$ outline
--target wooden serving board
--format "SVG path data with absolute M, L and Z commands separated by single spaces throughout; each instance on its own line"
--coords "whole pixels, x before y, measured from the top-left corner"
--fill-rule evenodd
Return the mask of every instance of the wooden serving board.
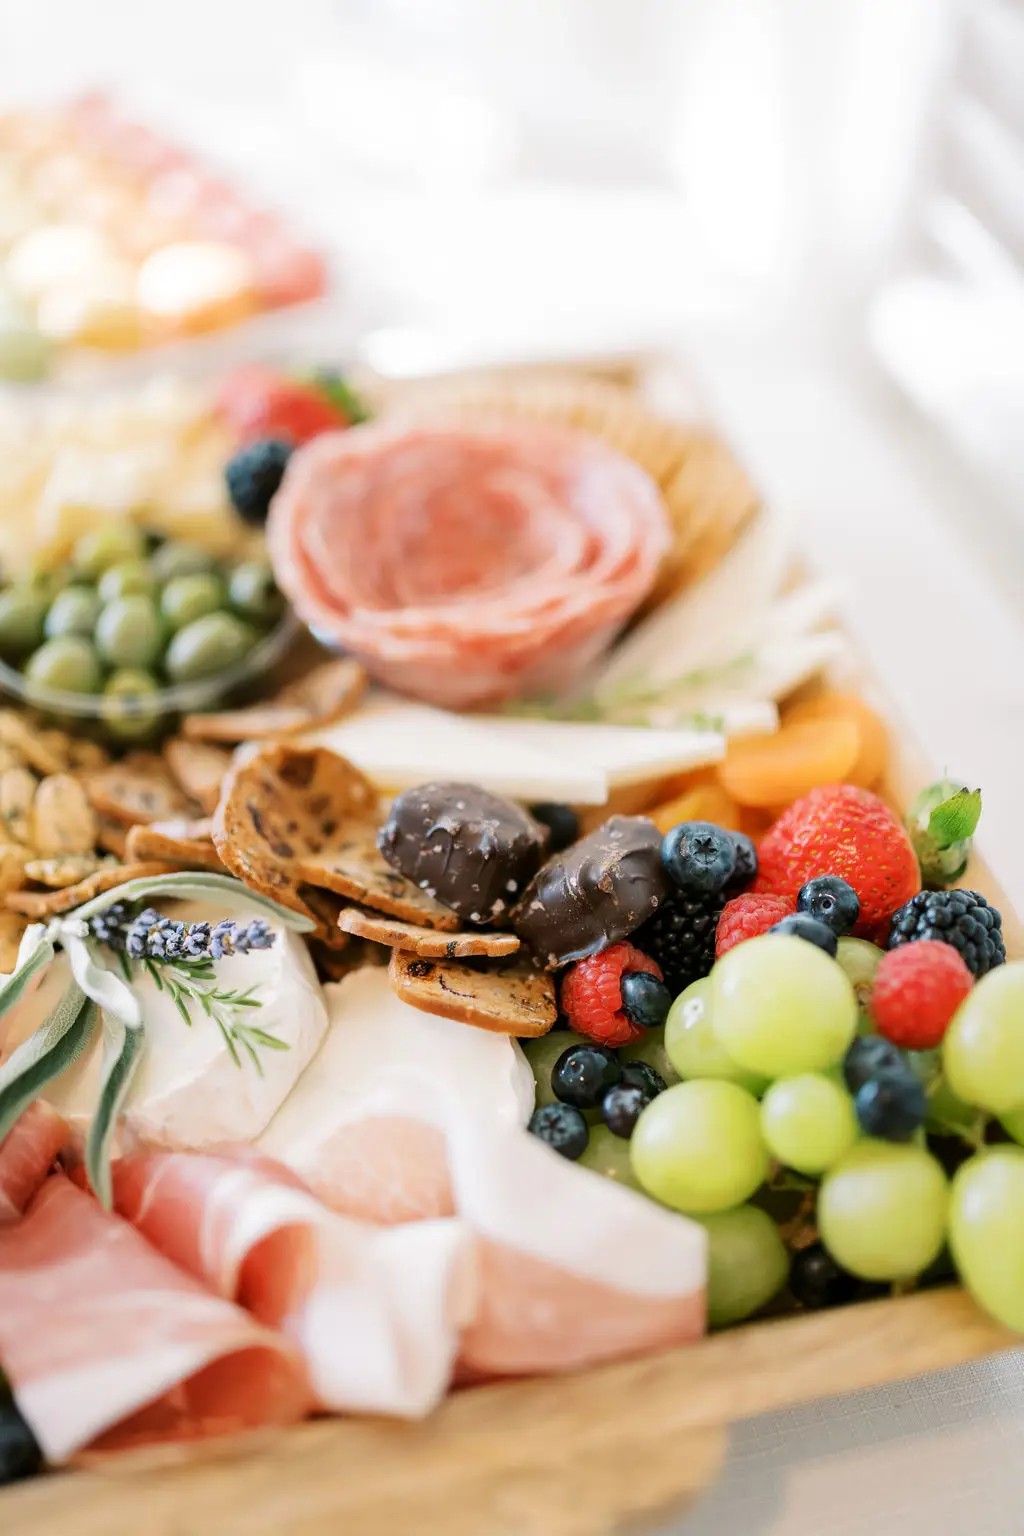
M 729 1425 L 748 1416 L 941 1370 L 1020 1345 L 1020 1338 L 983 1314 L 960 1288 L 950 1287 L 823 1312 L 749 1323 L 677 1350 L 567 1376 L 504 1383 L 457 1392 L 426 1422 L 411 1425 L 379 1420 L 321 1420 L 281 1433 L 263 1432 L 192 1451 L 172 1447 L 138 1452 L 15 1487 L 0 1496 L 0 1530 L 27 1536 L 391 1536 L 604 1536 L 678 1515 L 714 1480 L 723 1458 Z M 900 806 L 943 768 L 925 764 L 876 683 L 865 675 L 862 690 L 890 721 L 894 757 L 886 792 Z M 1024 958 L 1024 932 L 992 872 L 976 859 L 963 882 L 984 892 L 1002 911 L 1009 954 Z M 624 382 L 637 376 L 618 363 L 600 372 Z

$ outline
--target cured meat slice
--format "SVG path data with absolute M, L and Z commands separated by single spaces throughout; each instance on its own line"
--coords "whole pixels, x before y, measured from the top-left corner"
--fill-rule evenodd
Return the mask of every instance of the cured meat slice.
M 282 1336 L 258 1325 L 244 1310 L 214 1295 L 146 1242 L 128 1223 L 108 1213 L 62 1175 L 47 1179 L 20 1220 L 0 1227 L 0 1355 L 20 1408 L 49 1461 L 59 1463 L 85 1447 L 116 1449 L 156 1440 L 199 1438 L 258 1426 L 291 1424 L 307 1411 L 311 1394 L 301 1362 Z
M 48 1104 L 41 1100 L 31 1104 L 23 1113 L 0 1145 L 0 1223 L 16 1219 L 24 1210 L 46 1178 L 59 1152 L 68 1145 L 71 1133 L 64 1119 Z
M 650 590 L 670 538 L 659 490 L 643 469 L 597 440 L 567 429 L 520 422 L 470 426 L 441 423 L 405 427 L 380 423 L 318 438 L 294 454 L 268 519 L 268 544 L 278 583 L 313 630 L 360 658 L 373 676 L 403 692 L 455 708 L 565 687 L 603 650 Z
M 153 1153 L 122 1160 L 114 1168 L 115 1205 L 153 1244 L 224 1297 L 238 1301 L 263 1322 L 281 1329 L 303 1353 L 320 1407 L 418 1417 L 433 1407 L 447 1388 L 458 1347 L 460 1326 L 471 1316 L 476 1296 L 470 1234 L 456 1221 L 425 1221 L 387 1231 L 334 1215 L 310 1195 L 292 1172 L 245 1150 L 235 1155 Z
M 383 968 L 365 967 L 324 988 L 330 1023 L 323 1045 L 259 1141 L 262 1151 L 292 1167 L 327 1205 L 352 1217 L 384 1224 L 451 1215 L 453 1206 L 445 1136 L 450 1127 L 471 1111 L 496 1124 L 524 1125 L 534 1106 L 533 1074 L 515 1040 L 412 1008 L 394 996 Z
M 455 1209 L 477 1236 L 478 1307 L 462 1341 L 462 1369 L 472 1376 L 545 1373 L 572 1369 L 690 1342 L 705 1330 L 706 1234 L 696 1223 L 561 1157 L 537 1138 L 517 1128 L 489 1126 L 479 1121 L 462 1123 L 449 1140 Z

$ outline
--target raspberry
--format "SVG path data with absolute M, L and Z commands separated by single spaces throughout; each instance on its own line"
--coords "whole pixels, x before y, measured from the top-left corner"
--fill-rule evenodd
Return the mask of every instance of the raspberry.
M 716 934 L 715 957 L 719 958 L 741 941 L 766 933 L 776 922 L 795 911 L 795 902 L 788 897 L 769 894 L 746 893 L 727 902 L 719 919 Z
M 628 1044 L 640 1038 L 645 1031 L 631 1023 L 622 1010 L 621 979 L 625 971 L 643 971 L 662 980 L 662 972 L 656 963 L 628 942 L 620 942 L 578 962 L 568 970 L 562 982 L 561 1003 L 571 1028 L 588 1039 L 613 1048 Z
M 755 889 L 759 892 L 796 897 L 804 883 L 823 875 L 837 876 L 851 885 L 860 902 L 860 916 L 853 932 L 870 939 L 886 928 L 893 913 L 920 890 L 921 878 L 916 855 L 904 826 L 881 798 L 852 784 L 821 786 L 793 803 L 774 824 L 758 846 L 759 873 Z
M 869 1009 L 880 1034 L 896 1045 L 904 1048 L 922 1050 L 933 1048 L 940 1043 L 954 1013 L 972 988 L 973 978 L 961 955 L 950 945 L 934 940 L 923 939 L 888 952 L 878 965 Z

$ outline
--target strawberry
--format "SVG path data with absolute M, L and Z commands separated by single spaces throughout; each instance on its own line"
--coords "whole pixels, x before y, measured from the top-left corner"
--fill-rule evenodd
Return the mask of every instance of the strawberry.
M 887 952 L 877 967 L 870 1003 L 870 1012 L 880 1035 L 901 1048 L 925 1050 L 939 1045 L 955 1012 L 971 990 L 974 978 L 958 951 L 939 940 L 920 940 Z
M 719 918 L 716 933 L 715 957 L 719 958 L 740 942 L 767 932 L 776 922 L 795 911 L 795 901 L 789 897 L 749 892 L 738 896 L 727 902 Z
M 561 1003 L 571 1028 L 588 1039 L 612 1048 L 623 1046 L 640 1038 L 645 1031 L 632 1023 L 622 1009 L 621 980 L 625 972 L 645 972 L 662 980 L 662 972 L 657 963 L 627 942 L 620 942 L 578 962 L 567 971 L 562 982 Z
M 356 398 L 340 378 L 327 375 L 309 380 L 290 376 L 263 364 L 252 364 L 234 370 L 223 380 L 214 408 L 243 445 L 257 439 L 279 439 L 298 447 L 323 432 L 344 429 L 363 417 L 362 410 Z
M 917 858 L 909 836 L 898 818 L 878 796 L 850 784 L 821 786 L 794 802 L 772 826 L 758 847 L 759 871 L 755 891 L 795 898 L 806 881 L 821 875 L 835 875 L 849 882 L 860 900 L 860 916 L 854 932 L 869 939 L 884 930 L 893 912 L 922 888 Z

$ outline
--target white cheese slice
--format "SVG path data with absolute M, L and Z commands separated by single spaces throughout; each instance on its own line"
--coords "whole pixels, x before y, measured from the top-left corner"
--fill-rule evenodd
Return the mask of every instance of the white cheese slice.
M 255 987 L 262 1006 L 245 1012 L 253 1024 L 287 1044 L 285 1051 L 257 1047 L 262 1074 L 243 1050 L 239 1067 L 233 1062 L 217 1024 L 194 1006 L 189 1027 L 167 995 L 141 970 L 131 984 L 142 1006 L 147 1047 L 130 1089 L 117 1140 L 118 1148 L 196 1149 L 226 1142 L 252 1142 L 266 1127 L 317 1050 L 328 1026 L 325 1000 L 303 939 L 279 928 L 271 948 L 216 961 L 217 980 L 225 990 Z M 102 1062 L 100 1031 L 82 1058 L 48 1087 L 45 1097 L 68 1121 L 79 1144 L 83 1143 L 98 1095 Z M 58 955 L 41 986 L 17 1016 L 4 1050 L 13 1049 L 52 1009 L 70 978 L 66 957 Z M 176 904 L 167 911 L 190 920 L 221 918 L 198 904 Z M 232 916 L 244 922 L 262 914 L 243 905 Z
M 718 763 L 725 756 L 725 737 L 713 730 L 677 729 L 655 729 L 595 722 L 567 722 L 551 720 L 480 717 L 498 739 L 507 741 L 512 749 L 522 743 L 556 757 L 592 762 L 602 767 L 611 788 L 618 788 Z
M 396 792 L 434 779 L 470 781 L 499 794 L 528 801 L 555 801 L 601 805 L 608 799 L 608 778 L 599 761 L 578 754 L 545 752 L 531 742 L 526 733 L 500 733 L 490 729 L 487 721 L 385 696 L 374 697 L 352 715 L 307 735 L 304 740 L 319 743 L 351 759 L 385 792 Z
M 446 1132 L 467 1113 L 490 1123 L 525 1125 L 534 1107 L 534 1076 L 516 1040 L 509 1036 L 480 1029 L 410 1007 L 392 992 L 385 968 L 369 965 L 324 988 L 330 1023 L 325 1040 L 258 1143 L 260 1149 L 313 1181 L 336 1131 L 355 1122 L 378 1117 L 414 1120 Z

